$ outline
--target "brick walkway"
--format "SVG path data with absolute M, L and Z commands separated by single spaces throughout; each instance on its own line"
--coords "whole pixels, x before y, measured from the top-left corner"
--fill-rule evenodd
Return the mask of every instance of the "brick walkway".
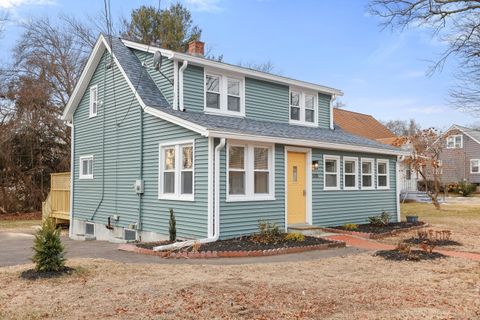
M 341 241 L 345 242 L 347 246 L 363 249 L 370 250 L 391 250 L 395 248 L 395 246 L 361 238 L 356 237 L 348 235 L 333 235 L 325 237 L 325 238 L 333 240 Z M 480 261 L 480 253 L 475 253 L 458 251 L 448 250 L 433 250 L 436 252 L 443 254 L 447 256 L 464 258 L 476 261 Z

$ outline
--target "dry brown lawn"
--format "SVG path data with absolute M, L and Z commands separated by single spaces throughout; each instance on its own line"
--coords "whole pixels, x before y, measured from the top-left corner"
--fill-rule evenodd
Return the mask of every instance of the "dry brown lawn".
M 426 229 L 441 230 L 452 230 L 452 235 L 451 239 L 460 242 L 463 246 L 452 246 L 444 248 L 462 251 L 480 252 L 480 202 L 474 201 L 468 203 L 460 203 L 454 202 L 441 205 L 441 210 L 436 210 L 432 204 L 422 203 L 410 203 L 401 205 L 402 219 L 405 219 L 405 216 L 411 214 L 418 214 L 420 221 L 425 221 L 431 226 Z M 387 243 L 396 244 L 402 240 L 416 235 L 416 231 L 399 234 L 398 236 L 386 238 L 380 241 Z
M 219 266 L 215 265 L 157 265 L 123 264 L 105 260 L 77 259 L 69 261 L 69 265 L 81 269 L 73 275 L 55 279 L 29 280 L 19 279 L 20 271 L 33 267 L 31 265 L 0 268 L 0 319 L 345 319 L 480 319 L 480 263 L 449 257 L 438 262 L 388 262 L 369 253 L 363 253 L 358 255 L 288 263 Z

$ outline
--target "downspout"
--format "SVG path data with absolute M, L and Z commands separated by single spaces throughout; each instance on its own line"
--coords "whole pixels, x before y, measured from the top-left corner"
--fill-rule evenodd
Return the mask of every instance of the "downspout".
M 399 178 L 399 169 L 400 161 L 404 161 L 402 160 L 406 157 L 402 156 L 397 156 L 396 167 L 396 200 L 397 218 L 397 222 L 399 222 L 401 221 L 400 202 L 400 192 L 399 187 L 400 183 Z
M 180 111 L 184 111 L 184 71 L 188 65 L 188 61 L 186 60 L 184 60 L 182 65 L 179 70 L 179 107 Z
M 219 239 L 220 231 L 220 152 L 224 147 L 226 143 L 226 139 L 221 137 L 220 143 L 215 148 L 215 150 L 214 177 L 215 175 L 214 184 L 214 233 L 212 237 L 205 238 L 197 240 L 190 240 L 181 242 L 177 242 L 173 244 L 158 246 L 153 248 L 154 251 L 159 251 L 176 249 L 192 245 L 196 243 L 204 244 L 217 241 Z
M 173 90 L 174 94 L 173 99 L 173 108 L 174 110 L 178 110 L 179 109 L 178 102 L 178 64 L 178 60 L 175 60 L 173 61 L 174 65 L 174 81 Z
M 139 174 L 139 178 L 142 184 L 143 178 L 143 130 L 143 115 L 144 111 L 143 108 L 140 108 L 140 145 Z M 142 208 L 142 201 L 143 195 L 144 194 L 140 193 L 138 195 L 139 199 L 138 208 L 138 213 L 136 230 L 139 231 L 143 230 L 142 229 L 142 220 L 141 216 Z
M 72 238 L 73 234 L 73 194 L 74 196 L 73 188 L 74 184 L 73 183 L 75 177 L 74 174 L 74 165 L 75 155 L 74 148 L 75 144 L 74 135 L 74 129 L 73 120 L 70 122 L 66 122 L 67 126 L 71 128 L 71 164 L 70 169 L 71 173 L 70 180 L 70 208 L 69 217 L 70 221 L 69 226 L 69 237 Z

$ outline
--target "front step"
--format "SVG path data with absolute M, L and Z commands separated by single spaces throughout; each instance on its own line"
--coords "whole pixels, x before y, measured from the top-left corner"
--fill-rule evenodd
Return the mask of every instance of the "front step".
M 324 231 L 322 227 L 310 225 L 293 225 L 287 227 L 287 231 L 289 232 L 296 233 L 300 233 L 307 236 L 321 237 L 332 236 L 330 235 L 335 235 L 335 233 L 327 232 Z

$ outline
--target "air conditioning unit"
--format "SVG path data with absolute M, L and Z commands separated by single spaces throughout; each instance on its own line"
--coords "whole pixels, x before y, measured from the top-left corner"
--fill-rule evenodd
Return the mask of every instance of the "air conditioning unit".
M 137 232 L 136 230 L 128 229 L 124 229 L 124 240 L 129 241 L 133 241 L 137 239 Z
M 85 225 L 85 235 L 88 236 L 94 236 L 95 234 L 95 225 L 94 223 L 86 222 Z

